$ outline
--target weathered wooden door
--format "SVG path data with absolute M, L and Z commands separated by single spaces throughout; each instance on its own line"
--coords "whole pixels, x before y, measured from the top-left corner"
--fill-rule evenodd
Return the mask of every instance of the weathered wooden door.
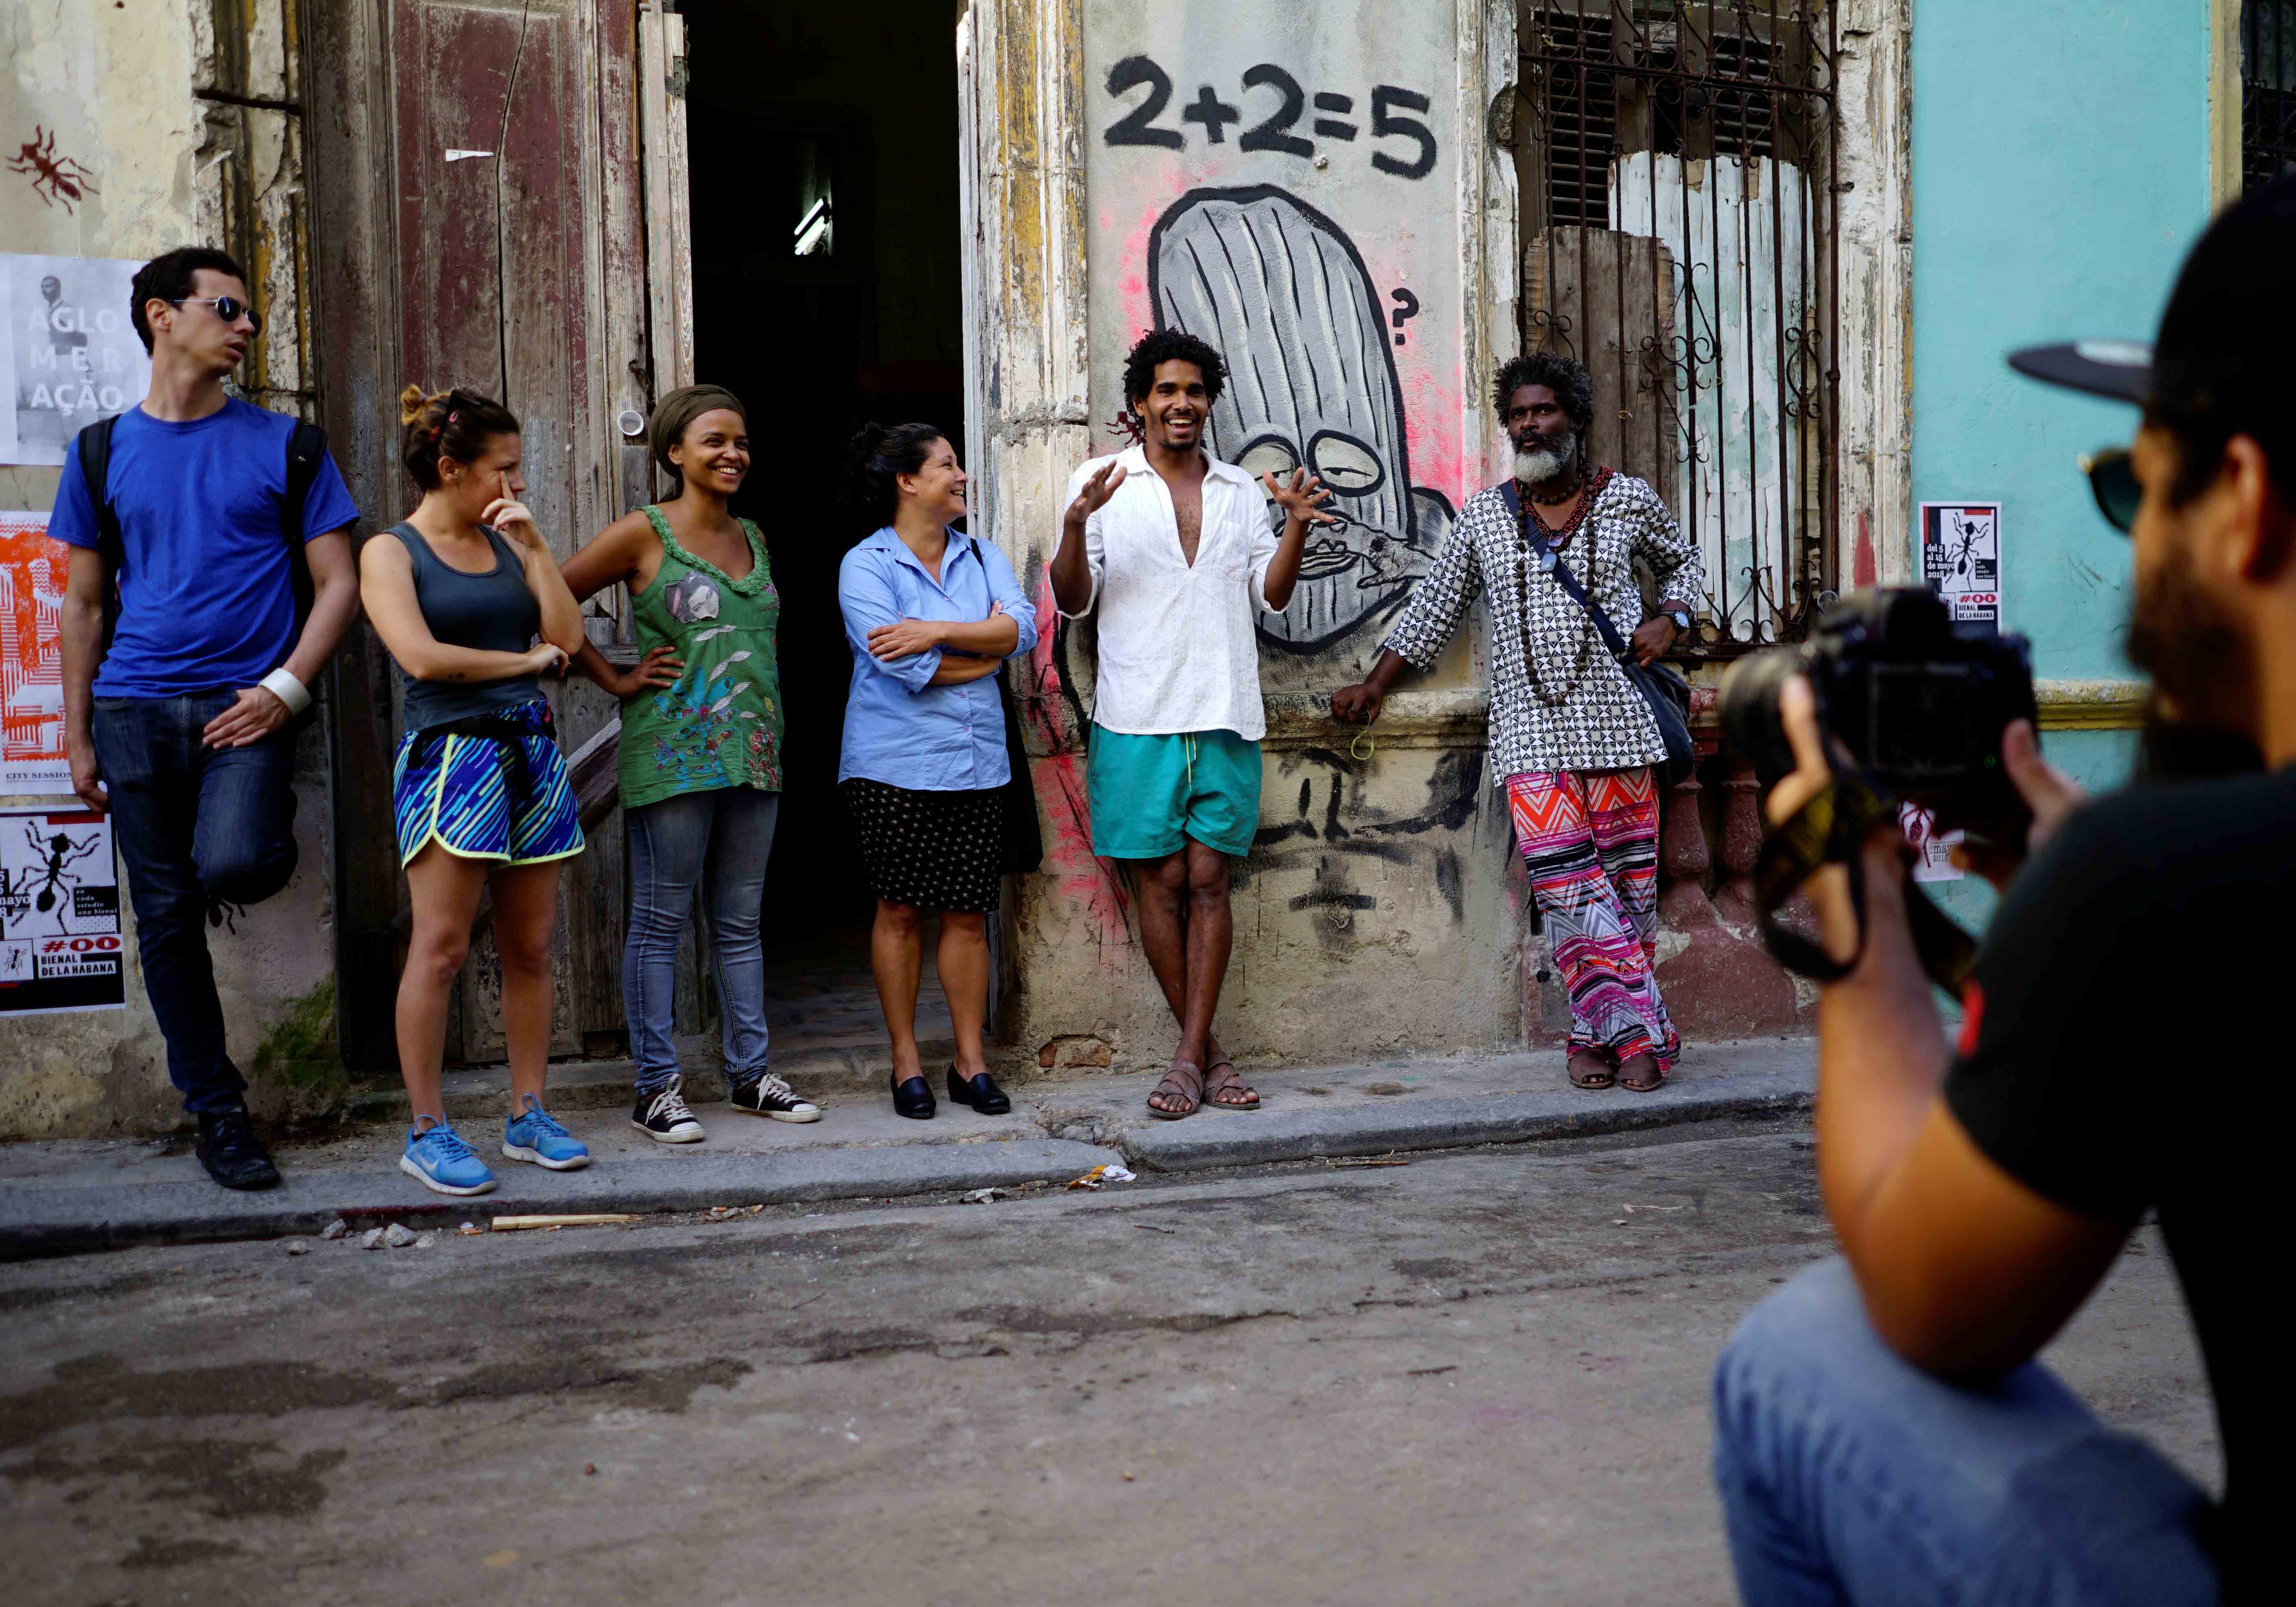
M 316 91 L 330 109 L 316 152 L 325 419 L 372 531 L 402 517 L 415 492 L 396 466 L 396 394 L 409 381 L 431 391 L 461 383 L 501 398 L 521 417 L 527 500 L 562 557 L 645 496 L 644 455 L 622 432 L 649 407 L 652 384 L 637 140 L 636 4 L 619 0 L 315 0 Z M 364 628 L 338 662 L 338 818 L 345 1054 L 376 1071 L 386 1066 L 393 930 L 406 895 L 391 839 L 388 777 L 397 728 L 387 657 Z M 593 832 L 589 852 L 568 862 L 562 884 L 555 1053 L 576 1053 L 619 1036 L 625 878 L 619 826 Z M 483 940 L 465 972 L 447 1051 L 451 1060 L 499 1057 L 498 968 Z M 586 681 L 554 692 L 563 745 L 572 752 L 613 710 Z M 618 639 L 619 596 L 606 594 L 588 606 L 594 639 Z

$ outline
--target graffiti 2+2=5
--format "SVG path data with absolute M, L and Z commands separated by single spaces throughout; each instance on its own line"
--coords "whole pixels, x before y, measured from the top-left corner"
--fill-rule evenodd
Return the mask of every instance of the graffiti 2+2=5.
M 1187 143 L 1183 130 L 1155 126 L 1171 101 L 1174 83 L 1169 74 L 1152 58 L 1140 53 L 1116 61 L 1105 79 L 1108 94 L 1119 99 L 1144 86 L 1147 94 L 1103 132 L 1105 144 L 1180 150 Z M 1374 149 L 1370 162 L 1381 172 L 1412 180 L 1423 179 L 1435 167 L 1438 140 L 1425 123 L 1403 112 L 1424 113 L 1431 107 L 1428 95 L 1385 84 L 1372 88 L 1369 99 L 1369 137 L 1374 141 L 1401 140 L 1416 148 L 1407 158 Z M 1279 102 L 1265 119 L 1239 132 L 1236 144 L 1244 152 L 1267 151 L 1311 160 L 1316 156 L 1315 142 L 1292 133 L 1307 109 L 1309 97 L 1294 77 L 1274 64 L 1261 62 L 1242 74 L 1242 95 L 1261 88 L 1274 91 Z M 1200 123 L 1208 144 L 1226 144 L 1228 126 L 1243 121 L 1240 106 L 1220 100 L 1212 85 L 1203 84 L 1195 101 L 1179 112 L 1181 121 Z M 1309 127 L 1317 137 L 1352 143 L 1364 131 L 1349 119 L 1356 108 L 1352 95 L 1320 91 L 1312 97 L 1316 116 Z

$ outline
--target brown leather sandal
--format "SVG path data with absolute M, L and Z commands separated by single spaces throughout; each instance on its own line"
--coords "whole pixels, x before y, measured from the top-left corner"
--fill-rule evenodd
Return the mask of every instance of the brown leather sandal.
M 1259 1095 L 1241 1077 L 1232 1061 L 1224 1054 L 1205 1071 L 1203 1108 L 1231 1111 L 1248 1111 L 1259 1110 L 1261 1102 Z M 1249 1097 L 1238 1100 L 1223 1100 L 1218 1095 L 1228 1090 L 1239 1090 Z
M 1668 1074 L 1653 1055 L 1646 1053 L 1629 1057 L 1620 1065 L 1619 1075 L 1620 1086 L 1629 1092 L 1652 1093 L 1664 1086 Z
M 1575 1087 L 1585 1090 L 1610 1089 L 1616 1082 L 1615 1073 L 1608 1060 L 1597 1051 L 1591 1049 L 1579 1049 L 1570 1054 L 1567 1069 L 1570 1082 Z
M 1186 1102 L 1186 1109 L 1167 1111 L 1150 1102 L 1147 1107 L 1152 1115 L 1163 1119 L 1178 1119 L 1193 1114 L 1200 1108 L 1204 1086 L 1204 1073 L 1191 1062 L 1175 1058 L 1167 1073 L 1149 1096 L 1152 1103 L 1158 1095 Z

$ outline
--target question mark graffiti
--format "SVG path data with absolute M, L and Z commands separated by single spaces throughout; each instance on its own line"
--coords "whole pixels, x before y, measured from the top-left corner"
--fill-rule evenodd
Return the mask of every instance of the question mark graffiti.
M 1391 298 L 1398 303 L 1390 315 L 1396 332 L 1394 339 L 1396 345 L 1402 346 L 1406 341 L 1402 328 L 1406 320 L 1415 316 L 1421 309 L 1420 304 L 1414 295 L 1406 289 L 1398 288 L 1390 292 Z

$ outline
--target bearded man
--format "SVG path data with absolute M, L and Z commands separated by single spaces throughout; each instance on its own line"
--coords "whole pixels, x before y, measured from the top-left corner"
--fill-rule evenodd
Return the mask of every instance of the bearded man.
M 1489 593 L 1489 746 L 1494 783 L 1504 786 L 1541 921 L 1570 1002 L 1568 1076 L 1574 1086 L 1651 1092 L 1660 1086 L 1681 1046 L 1655 979 L 1657 791 L 1652 768 L 1667 758 L 1662 734 L 1589 609 L 1598 607 L 1634 659 L 1645 664 L 1669 651 L 1704 586 L 1700 558 L 1654 489 L 1638 478 L 1587 463 L 1584 444 L 1595 406 L 1594 384 L 1583 365 L 1556 355 L 1512 357 L 1496 373 L 1492 405 L 1514 448 L 1513 479 L 1471 497 L 1431 570 L 1417 585 L 1366 679 L 1333 693 L 1331 710 L 1338 719 L 1367 725 L 1377 719 L 1386 693 L 1405 668 L 1431 666 L 1478 594 Z M 1639 555 L 1657 575 L 1666 600 L 1647 621 L 1631 562 Z
M 2187 1607 L 2286 1599 L 2279 1540 L 2291 1388 L 2274 1309 L 2284 1084 L 2235 1055 L 2223 1096 L 2194 1096 L 2195 1051 L 2237 1024 L 2271 1031 L 2289 963 L 2257 924 L 2296 893 L 2296 421 L 2285 397 L 2296 277 L 2296 177 L 2253 188 L 2210 226 L 2186 259 L 2152 347 L 2112 340 L 2030 349 L 2009 360 L 2032 377 L 2144 406 L 2132 444 L 2085 460 L 2100 510 L 2133 538 L 2134 614 L 2128 650 L 2183 736 L 2152 744 L 2153 775 L 2095 804 L 2042 761 L 2030 723 L 2007 727 L 2000 758 L 2031 814 L 2030 831 L 1988 832 L 2004 894 L 1966 984 L 1958 1039 L 1948 1034 L 1912 940 L 1904 852 L 1891 822 L 1863 843 L 1861 899 L 1840 865 L 1806 884 L 1841 975 L 1818 1003 L 1817 1180 L 1841 1250 L 1757 1307 L 1726 1349 L 1716 1377 L 1716 1467 L 1742 1596 L 1749 1604 L 2029 1603 Z M 2175 1267 L 2214 1395 L 2226 1474 L 2221 1505 L 2144 1441 L 2113 1428 L 2034 1358 L 2095 1291 L 2149 1215 Z M 1783 824 L 1834 784 L 1809 685 L 1794 679 L 1780 707 L 1799 763 L 1765 804 Z M 2205 778 L 2163 776 L 2166 768 L 2199 755 Z

